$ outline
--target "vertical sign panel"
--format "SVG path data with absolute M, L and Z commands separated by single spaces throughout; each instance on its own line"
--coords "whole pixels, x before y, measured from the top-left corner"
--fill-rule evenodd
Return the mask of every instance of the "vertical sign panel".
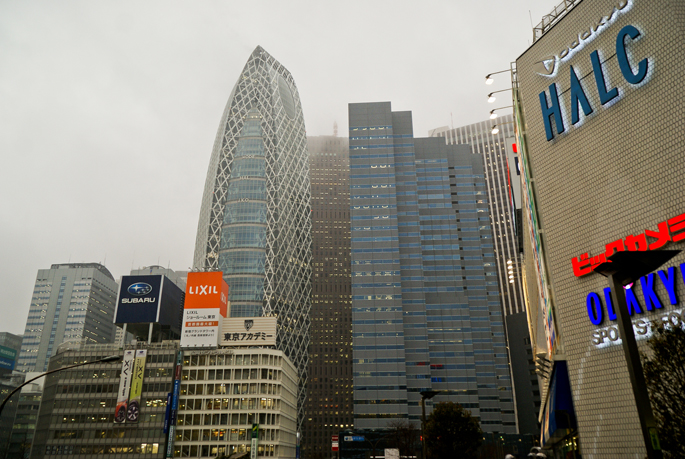
M 140 406 L 144 373 L 146 360 L 147 350 L 143 349 L 144 350 L 137 350 L 136 352 L 133 370 L 130 395 L 126 418 L 128 422 L 138 423 L 140 412 Z
M 124 423 L 126 418 L 126 414 L 128 406 L 130 387 L 134 358 L 135 350 L 125 350 L 124 354 L 120 379 L 120 383 L 117 395 L 117 404 L 115 410 L 115 414 L 114 423 Z
M 252 427 L 251 444 L 251 448 L 250 455 L 251 459 L 257 459 L 258 440 L 259 424 L 253 424 Z
M 173 457 L 175 434 L 180 392 L 181 375 L 183 356 L 183 351 L 178 351 L 176 363 L 174 383 L 171 402 L 171 406 L 169 424 L 169 430 L 167 444 L 166 458 L 169 459 Z
M 181 342 L 181 347 L 208 347 L 217 348 L 221 331 L 223 318 L 227 316 L 228 292 L 228 286 L 223 279 L 221 272 L 192 272 L 188 274 L 185 300 Z

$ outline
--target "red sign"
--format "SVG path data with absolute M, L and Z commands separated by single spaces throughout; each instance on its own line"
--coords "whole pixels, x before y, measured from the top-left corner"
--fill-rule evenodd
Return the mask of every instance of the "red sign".
M 685 214 L 680 215 L 658 224 L 657 231 L 653 231 L 648 229 L 641 234 L 628 236 L 605 245 L 605 253 L 591 257 L 587 252 L 576 258 L 572 258 L 573 273 L 577 278 L 591 273 L 600 264 L 606 262 L 608 257 L 619 251 L 645 251 L 658 249 L 664 246 L 669 242 L 677 242 L 685 239 Z M 654 241 L 648 241 L 648 237 L 656 240 Z
M 337 435 L 332 435 L 332 442 L 338 442 L 339 440 L 339 436 Z
M 338 440 L 339 442 L 339 436 L 337 435 L 333 435 L 331 436 L 332 444 L 332 451 L 339 451 L 339 445 Z

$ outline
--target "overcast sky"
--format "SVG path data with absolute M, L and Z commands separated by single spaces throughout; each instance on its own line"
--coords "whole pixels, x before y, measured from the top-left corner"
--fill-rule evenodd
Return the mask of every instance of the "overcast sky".
M 0 257 L 2 273 L 0 280 L 1 331 L 23 334 L 37 271 L 54 263 L 103 262 L 117 279 L 133 268 L 157 264 L 185 271 L 191 266 L 201 200 L 209 159 L 219 120 L 231 90 L 252 50 L 260 44 L 292 73 L 300 93 L 308 135 L 331 135 L 337 120 L 341 137 L 347 133 L 347 104 L 353 102 L 391 101 L 394 110 L 412 110 L 415 136 L 426 136 L 429 129 L 451 124 L 458 127 L 487 119 L 491 106 L 485 101 L 488 91 L 508 88 L 508 75 L 503 73 L 493 86 L 484 86 L 485 74 L 505 69 L 531 44 L 531 20 L 536 25 L 560 0 L 332 1 L 62 1 L 0 0 Z M 510 105 L 510 95 L 504 91 L 494 106 Z

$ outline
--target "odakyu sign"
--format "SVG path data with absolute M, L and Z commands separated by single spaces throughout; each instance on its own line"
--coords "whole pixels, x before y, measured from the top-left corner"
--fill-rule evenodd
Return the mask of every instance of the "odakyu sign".
M 624 288 L 624 293 L 629 313 L 632 319 L 635 334 L 637 339 L 645 339 L 651 335 L 651 323 L 655 320 L 679 326 L 685 323 L 685 317 L 682 310 L 671 308 L 679 305 L 676 284 L 681 281 L 685 283 L 685 263 L 681 263 L 678 268 L 671 267 L 644 276 L 637 282 Z M 621 343 L 617 326 L 610 323 L 617 320 L 615 309 L 612 299 L 611 290 L 608 286 L 602 293 L 591 292 L 586 295 L 586 307 L 589 321 L 596 326 L 604 326 L 593 331 L 591 338 L 592 343 L 598 347 Z M 656 316 L 650 313 L 662 312 Z
M 602 55 L 610 55 L 613 50 L 603 50 L 595 49 L 590 55 L 590 62 L 594 79 L 588 78 L 590 88 L 585 88 L 581 82 L 584 76 L 579 77 L 573 65 L 569 65 L 569 83 L 571 114 L 570 119 L 572 127 L 581 122 L 581 110 L 585 117 L 591 115 L 597 107 L 592 104 L 588 95 L 590 90 L 597 93 L 602 108 L 621 97 L 621 87 L 608 83 L 604 72 L 606 60 L 602 61 Z M 636 59 L 631 53 L 631 44 L 644 36 L 636 25 L 626 25 L 618 32 L 615 42 L 615 53 L 623 80 L 629 85 L 637 87 L 645 83 L 650 70 L 650 58 L 644 57 L 635 63 Z M 542 91 L 539 95 L 542 116 L 544 123 L 547 141 L 553 140 L 555 136 L 552 125 L 552 118 L 556 127 L 556 135 L 561 134 L 566 131 L 566 125 L 569 116 L 559 96 L 560 91 L 556 82 L 549 86 L 548 91 Z

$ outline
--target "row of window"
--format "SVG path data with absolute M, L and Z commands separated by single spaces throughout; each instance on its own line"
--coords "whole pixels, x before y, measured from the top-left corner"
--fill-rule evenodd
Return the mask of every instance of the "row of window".
M 112 429 L 81 429 L 59 430 L 54 430 L 53 439 L 89 439 L 122 438 L 151 438 L 161 437 L 162 433 L 159 428 L 153 429 L 137 429 L 116 428 Z
M 245 355 L 241 354 L 234 355 L 234 354 L 225 355 L 221 354 L 201 355 L 190 355 L 186 354 L 183 359 L 183 367 L 206 366 L 215 366 L 232 365 L 241 366 L 258 365 L 281 366 L 282 362 L 282 357 L 277 355 L 263 354 L 249 354 Z M 234 288 L 232 283 L 231 288 Z
M 58 415 L 52 416 L 52 423 L 74 424 L 75 423 L 114 423 L 114 412 L 110 414 L 78 414 Z M 143 409 L 139 419 L 139 423 L 150 422 L 161 422 L 164 418 L 165 414 L 164 412 L 158 413 L 145 413 Z
M 61 384 L 57 386 L 57 394 L 87 394 L 91 393 L 98 394 L 110 392 L 111 393 L 115 392 L 118 388 L 119 384 Z M 167 383 L 143 383 L 143 393 L 165 391 L 163 392 L 168 392 L 171 387 L 171 380 Z
M 126 446 L 116 445 L 47 445 L 45 455 L 64 455 L 71 456 L 79 454 L 159 454 L 159 443 L 143 444 L 139 444 Z
M 195 384 L 183 383 L 180 389 L 182 395 L 200 395 L 247 394 L 257 394 L 280 395 L 281 391 L 281 386 L 277 384 L 259 383 L 252 383 L 232 384 L 228 383 L 208 384 Z
M 101 399 L 78 398 L 76 399 L 59 399 L 55 400 L 53 405 L 55 409 L 67 409 L 65 410 L 81 409 L 112 408 L 116 406 L 117 400 L 113 398 Z M 166 399 L 152 397 L 150 398 L 142 397 L 141 404 L 148 407 L 166 407 Z
M 215 370 L 211 369 L 205 370 L 202 369 L 198 370 L 190 369 L 192 370 L 183 370 L 181 379 L 184 381 L 188 380 L 191 381 L 224 380 L 258 379 L 269 380 L 280 380 L 281 375 L 279 370 L 263 369 L 219 369 Z
M 174 447 L 174 457 L 216 457 L 224 455 L 229 456 L 235 453 L 242 453 L 250 451 L 250 445 L 241 444 L 237 445 L 213 446 L 209 445 L 180 445 Z M 279 456 L 279 451 L 280 447 L 277 445 L 258 445 L 257 457 L 268 457 Z
M 280 414 L 274 413 L 245 413 L 203 414 L 199 413 L 193 414 L 189 414 L 179 413 L 177 419 L 177 426 L 216 426 L 239 425 L 251 426 L 253 424 L 257 423 L 261 426 L 268 425 L 280 425 Z
M 256 409 L 263 410 L 280 410 L 281 406 L 281 400 L 277 399 L 261 397 L 262 398 L 211 398 L 183 399 L 179 400 L 179 410 L 186 410 L 252 410 Z
M 251 435 L 250 429 L 228 429 L 223 428 L 219 429 L 180 429 L 176 431 L 175 440 L 179 442 L 184 441 L 201 441 L 205 442 L 210 441 L 243 441 L 248 439 Z M 267 429 L 259 428 L 258 441 L 279 441 L 279 429 Z

